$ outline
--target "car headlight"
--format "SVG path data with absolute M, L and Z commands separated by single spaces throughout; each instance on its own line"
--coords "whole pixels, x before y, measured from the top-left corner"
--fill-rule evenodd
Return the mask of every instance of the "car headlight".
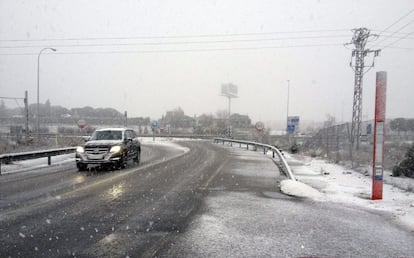
M 113 153 L 119 153 L 121 150 L 121 146 L 118 145 L 116 146 L 111 147 L 110 152 Z
M 76 148 L 76 152 L 79 153 L 84 153 L 84 148 L 81 146 L 79 146 Z

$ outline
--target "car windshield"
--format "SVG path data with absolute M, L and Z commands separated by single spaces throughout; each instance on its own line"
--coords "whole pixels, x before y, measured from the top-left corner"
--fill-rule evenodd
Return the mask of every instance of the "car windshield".
M 92 134 L 91 139 L 92 140 L 122 140 L 122 131 L 113 131 L 110 130 L 106 131 L 96 131 Z

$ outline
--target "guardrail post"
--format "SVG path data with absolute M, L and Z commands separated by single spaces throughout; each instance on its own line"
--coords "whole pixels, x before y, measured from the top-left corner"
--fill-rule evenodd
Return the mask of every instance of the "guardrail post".
M 51 163 L 51 156 L 48 156 L 48 164 L 50 167 Z
M 275 152 L 273 150 L 272 153 L 273 158 L 275 158 Z
M 249 150 L 249 146 L 250 145 L 246 144 L 247 146 L 247 150 Z
M 263 148 L 264 152 L 265 155 L 267 150 L 266 148 Z
M 232 147 L 232 142 L 230 142 L 230 146 Z
M 239 145 L 239 148 L 241 148 L 241 142 Z
M 0 177 L 1 175 L 1 160 L 0 162 Z

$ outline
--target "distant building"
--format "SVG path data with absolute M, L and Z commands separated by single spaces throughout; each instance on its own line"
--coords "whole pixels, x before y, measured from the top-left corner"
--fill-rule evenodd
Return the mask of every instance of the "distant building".
M 230 123 L 232 127 L 237 128 L 248 128 L 252 126 L 251 121 L 251 120 L 248 115 L 243 115 L 235 113 L 230 116 Z
M 165 115 L 159 120 L 159 124 L 162 126 L 170 125 L 171 128 L 189 128 L 193 126 L 195 122 L 195 119 L 191 117 L 185 115 L 183 110 L 181 108 L 177 108 L 171 111 L 167 111 Z

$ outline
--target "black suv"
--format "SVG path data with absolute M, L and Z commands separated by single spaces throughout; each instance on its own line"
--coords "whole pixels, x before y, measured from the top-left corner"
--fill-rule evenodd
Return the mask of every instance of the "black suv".
M 121 168 L 125 168 L 127 162 L 131 159 L 136 163 L 140 163 L 141 146 L 136 134 L 132 129 L 124 128 L 107 128 L 96 130 L 85 144 L 86 145 L 77 147 L 76 152 L 76 164 L 79 171 L 86 170 L 88 165 L 91 164 Z

